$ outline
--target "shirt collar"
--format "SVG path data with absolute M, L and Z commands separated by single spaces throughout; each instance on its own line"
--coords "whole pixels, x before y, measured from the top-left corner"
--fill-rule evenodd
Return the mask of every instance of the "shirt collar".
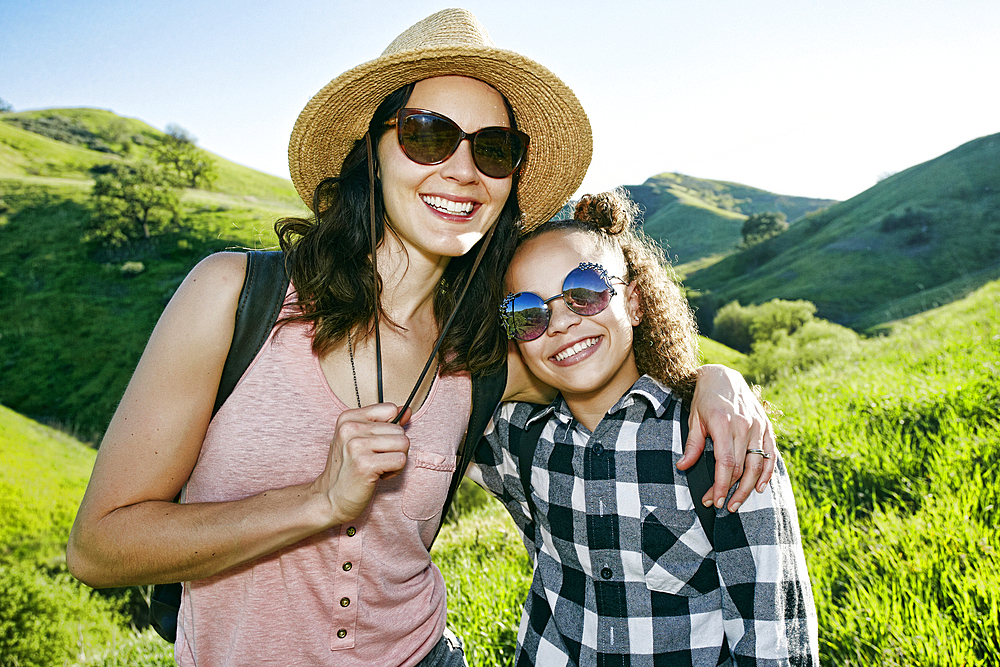
M 672 390 L 648 375 L 642 375 L 632 386 L 606 414 L 611 415 L 634 404 L 636 400 L 645 400 L 653 410 L 657 418 L 662 418 L 674 395 Z M 533 415 L 527 420 L 526 427 L 536 420 L 554 415 L 563 423 L 571 423 L 574 418 L 564 399 L 560 393 L 549 406 Z

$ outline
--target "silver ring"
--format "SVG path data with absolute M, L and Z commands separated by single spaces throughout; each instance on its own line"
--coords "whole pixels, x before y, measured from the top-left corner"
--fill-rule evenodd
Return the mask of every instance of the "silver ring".
M 748 449 L 746 454 L 756 454 L 761 455 L 764 459 L 768 459 L 772 458 L 772 454 L 768 453 L 761 449 Z

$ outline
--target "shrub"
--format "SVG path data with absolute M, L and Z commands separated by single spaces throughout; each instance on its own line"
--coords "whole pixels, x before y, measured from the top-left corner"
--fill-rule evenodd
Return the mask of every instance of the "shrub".
M 774 330 L 769 340 L 755 342 L 749 360 L 749 372 L 755 382 L 767 383 L 791 374 L 834 359 L 849 357 L 857 351 L 860 345 L 860 337 L 851 329 L 823 320 L 811 320 L 806 322 L 792 334 L 783 329 Z
M 719 309 L 713 321 L 712 338 L 721 343 L 741 352 L 747 353 L 751 349 L 753 342 L 750 328 L 752 319 L 749 308 L 742 307 L 738 301 L 733 301 Z
M 755 343 L 770 340 L 776 331 L 784 331 L 791 335 L 806 323 L 812 321 L 816 308 L 811 302 L 802 300 L 788 301 L 775 299 L 764 304 L 743 307 L 736 301 L 730 303 L 719 310 L 713 322 L 712 338 L 732 348 L 748 354 Z
M 813 303 L 804 300 L 788 301 L 774 299 L 769 302 L 752 307 L 752 318 L 750 326 L 750 335 L 754 342 L 770 340 L 776 331 L 782 330 L 792 335 L 801 327 L 812 321 L 817 308 Z
M 903 229 L 914 229 L 912 228 L 924 229 L 928 226 L 933 223 L 933 218 L 930 213 L 922 209 L 915 209 L 912 207 L 907 207 L 902 213 L 889 213 L 880 221 L 880 231 L 887 233 Z
M 127 261 L 120 266 L 120 271 L 123 276 L 133 276 L 143 272 L 146 269 L 142 261 Z
M 744 222 L 741 229 L 741 233 L 744 247 L 749 247 L 780 234 L 787 230 L 789 226 L 784 213 L 778 212 L 764 212 L 751 215 Z

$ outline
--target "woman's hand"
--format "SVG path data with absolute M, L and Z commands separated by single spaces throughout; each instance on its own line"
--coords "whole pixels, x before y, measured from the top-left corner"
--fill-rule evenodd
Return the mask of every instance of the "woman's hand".
M 689 426 L 689 435 L 685 444 L 685 453 L 676 466 L 684 471 L 693 465 L 704 450 L 706 435 L 713 439 L 716 464 L 714 485 L 701 501 L 707 506 L 713 502 L 719 509 L 723 505 L 729 488 L 736 482 L 741 482 L 729 502 L 728 511 L 735 512 L 749 496 L 752 488 L 762 491 L 771 477 L 775 463 L 775 442 L 772 425 L 760 402 L 740 373 L 721 365 L 705 365 L 699 368 L 697 385 L 692 402 Z M 754 449 L 762 449 L 768 457 L 749 451 Z
M 365 511 L 380 479 L 387 479 L 401 472 L 406 465 L 409 442 L 402 425 L 410 419 L 409 408 L 398 424 L 391 423 L 398 413 L 398 408 L 388 402 L 345 411 L 338 418 L 335 436 L 330 449 L 325 470 L 315 483 L 317 489 L 327 497 L 330 503 L 332 526 L 355 519 Z

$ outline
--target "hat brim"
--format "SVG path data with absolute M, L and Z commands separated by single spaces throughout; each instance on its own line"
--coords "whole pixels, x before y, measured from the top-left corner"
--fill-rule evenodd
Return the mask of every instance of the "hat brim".
M 292 181 L 304 202 L 311 207 L 314 189 L 325 178 L 337 176 L 345 158 L 356 142 L 364 136 L 376 108 L 388 95 L 402 86 L 432 77 L 454 75 L 476 78 L 490 85 L 506 97 L 512 107 L 518 128 L 530 136 L 528 154 L 519 174 L 518 197 L 523 216 L 521 223 L 525 232 L 553 217 L 580 186 L 592 158 L 592 136 L 589 120 L 572 90 L 545 67 L 517 53 L 500 49 L 439 46 L 382 56 L 352 69 L 334 79 L 310 100 L 296 122 L 289 144 L 289 165 Z

